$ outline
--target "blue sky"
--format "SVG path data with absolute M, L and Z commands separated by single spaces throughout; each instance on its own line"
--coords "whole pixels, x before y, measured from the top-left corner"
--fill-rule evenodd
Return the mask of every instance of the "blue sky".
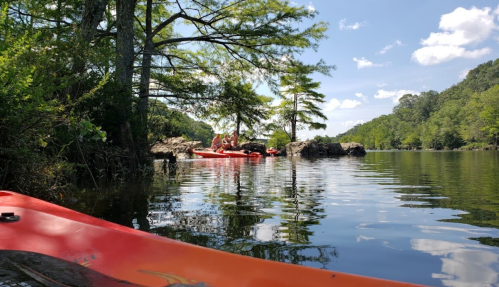
M 309 51 L 301 55 L 300 59 L 311 64 L 322 58 L 326 63 L 337 67 L 330 78 L 320 75 L 312 75 L 314 80 L 321 82 L 320 92 L 326 96 L 327 103 L 322 108 L 328 118 L 326 130 L 307 131 L 303 130 L 298 132 L 299 139 L 304 140 L 319 135 L 335 136 L 352 128 L 355 124 L 367 122 L 379 116 L 391 113 L 393 108 L 398 102 L 398 98 L 407 93 L 418 93 L 430 90 L 442 91 L 461 81 L 469 70 L 482 63 L 499 58 L 499 1 L 426 0 L 412 1 L 367 0 L 363 1 L 331 0 L 300 1 L 294 0 L 292 4 L 305 6 L 320 12 L 314 21 L 329 22 L 328 38 L 322 41 L 317 52 Z

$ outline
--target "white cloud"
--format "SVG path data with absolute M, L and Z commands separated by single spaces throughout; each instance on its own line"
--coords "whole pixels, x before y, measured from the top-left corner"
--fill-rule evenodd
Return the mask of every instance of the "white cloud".
M 356 121 L 350 121 L 342 122 L 341 125 L 345 127 L 351 127 L 355 126 L 359 124 L 363 124 L 366 122 L 363 120 L 358 120 Z
M 379 99 L 392 98 L 392 99 L 394 103 L 398 103 L 398 101 L 403 95 L 408 94 L 413 94 L 418 95 L 421 93 L 416 91 L 410 90 L 399 90 L 387 91 L 382 89 L 377 91 L 377 92 L 374 96 L 374 98 Z
M 307 6 L 309 14 L 310 13 L 314 13 L 316 10 L 312 3 L 310 1 L 308 6 Z
M 340 107 L 342 109 L 352 109 L 362 104 L 361 103 L 360 101 L 347 99 L 345 101 L 344 99 Z
M 393 48 L 398 46 L 402 46 L 403 45 L 401 41 L 400 40 L 396 40 L 393 44 L 388 45 L 384 47 L 381 51 L 377 52 L 377 54 L 384 54 L 389 50 Z
M 348 99 L 341 101 L 335 98 L 332 98 L 326 105 L 325 109 L 324 109 L 326 112 L 331 111 L 337 109 L 352 109 L 362 104 L 362 103 L 356 100 L 352 100 Z
M 362 99 L 364 103 L 368 103 L 367 97 L 365 96 L 361 93 L 355 93 L 355 96 Z
M 353 61 L 357 62 L 357 68 L 359 69 L 367 67 L 369 67 L 373 66 L 373 63 L 368 60 L 367 60 L 363 57 L 359 59 L 358 60 L 355 56 L 353 59 Z
M 464 69 L 466 70 L 462 70 L 459 75 L 459 79 L 465 79 L 470 70 L 471 69 Z
M 494 15 L 490 14 L 491 9 L 487 6 L 483 10 L 473 7 L 469 10 L 459 7 L 451 13 L 443 15 L 440 22 L 439 28 L 445 32 L 439 33 L 431 33 L 429 38 L 422 40 L 422 44 L 427 46 L 440 45 L 458 46 L 481 42 L 488 38 L 493 30 L 497 28 L 494 23 Z
M 342 19 L 341 21 L 340 19 L 339 26 L 340 30 L 357 30 L 361 27 L 365 26 L 366 24 L 366 22 L 357 22 L 353 24 L 348 25 L 344 24 L 346 23 L 346 19 Z
M 385 83 L 381 83 L 376 85 L 379 87 L 383 87 L 388 85 Z
M 480 9 L 473 7 L 469 10 L 459 7 L 449 14 L 443 14 L 440 20 L 439 27 L 442 32 L 431 33 L 427 39 L 422 39 L 421 43 L 424 47 L 417 50 L 412 54 L 412 59 L 423 65 L 433 65 L 449 61 L 456 58 L 478 58 L 491 52 L 490 48 L 485 48 L 468 51 L 462 46 L 479 44 L 489 38 L 494 30 L 498 29 L 494 22 L 494 13 L 499 10 L 499 5 L 497 9 L 491 13 L 491 8 L 487 7 Z
M 374 63 L 362 57 L 359 59 L 355 57 L 354 56 L 353 61 L 357 62 L 357 68 L 360 69 L 368 67 L 380 67 L 388 65 L 389 63 L 380 64 L 378 63 Z
M 417 50 L 413 53 L 412 58 L 414 60 L 420 64 L 425 65 L 431 65 L 438 64 L 452 60 L 456 58 L 467 58 L 474 59 L 490 53 L 491 49 L 487 47 L 485 48 L 468 51 L 465 48 L 456 46 L 427 46 L 429 47 L 424 47 Z

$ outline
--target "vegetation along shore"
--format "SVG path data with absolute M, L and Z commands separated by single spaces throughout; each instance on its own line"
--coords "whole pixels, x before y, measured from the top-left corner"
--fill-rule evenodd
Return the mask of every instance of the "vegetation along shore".
M 205 143 L 214 136 L 213 128 L 200 120 L 210 121 L 229 130 L 237 130 L 241 138 L 253 139 L 264 134 L 289 134 L 289 139 L 296 139 L 296 131 L 302 124 L 311 129 L 324 128 L 325 124 L 313 121 L 313 117 L 325 118 L 317 105 L 324 101 L 324 95 L 314 91 L 321 84 L 311 80 L 310 73 L 329 74 L 335 68 L 320 60 L 314 63 L 304 63 L 297 57 L 305 51 L 317 49 L 320 41 L 326 37 L 327 23 L 313 20 L 318 12 L 283 0 L 247 1 L 183 1 L 165 2 L 116 0 L 34 1 L 2 1 L 0 19 L 0 189 L 8 189 L 53 200 L 61 198 L 78 184 L 84 182 L 98 188 L 101 182 L 137 180 L 149 180 L 153 170 L 150 148 L 157 141 L 173 136 L 182 136 Z M 272 98 L 256 94 L 252 83 L 264 83 L 282 98 L 280 107 L 271 107 Z M 278 119 L 269 124 L 270 116 Z
M 305 140 L 297 138 L 297 130 L 325 129 L 327 118 L 321 109 L 326 97 L 318 91 L 321 84 L 311 78 L 314 73 L 330 76 L 335 67 L 322 60 L 307 64 L 298 58 L 304 51 L 317 49 L 326 35 L 328 23 L 313 20 L 318 12 L 283 0 L 239 1 L 227 6 L 227 1 L 188 1 L 164 2 L 115 0 L 94 0 L 56 1 L 53 6 L 39 1 L 12 0 L 2 4 L 0 19 L 0 189 L 8 189 L 56 201 L 82 183 L 98 188 L 102 182 L 122 182 L 132 180 L 150 180 L 153 170 L 152 146 L 166 139 L 181 136 L 187 140 L 201 142 L 206 148 L 215 134 L 214 128 L 226 131 L 235 130 L 242 142 L 265 138 L 267 146 L 282 150 L 287 143 Z M 470 71 L 463 81 L 440 93 L 431 90 L 418 95 L 406 94 L 391 114 L 382 116 L 335 137 L 318 136 L 313 139 L 320 144 L 356 142 L 369 149 L 457 149 L 497 148 L 499 138 L 499 59 L 482 64 Z M 257 94 L 254 83 L 265 83 L 274 94 L 276 98 Z

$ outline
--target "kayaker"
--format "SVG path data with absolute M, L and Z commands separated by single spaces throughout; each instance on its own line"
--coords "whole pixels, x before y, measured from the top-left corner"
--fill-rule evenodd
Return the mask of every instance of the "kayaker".
M 215 150 L 221 147 L 221 145 L 220 134 L 215 134 L 217 135 L 213 138 L 211 146 L 212 147 L 210 148 Z
M 226 150 L 229 150 L 231 148 L 231 144 L 227 134 L 225 134 L 223 139 L 222 142 L 222 148 Z
M 230 138 L 230 143 L 232 148 L 236 148 L 238 143 L 238 137 L 235 130 L 234 132 L 233 130 L 233 133 L 231 137 Z

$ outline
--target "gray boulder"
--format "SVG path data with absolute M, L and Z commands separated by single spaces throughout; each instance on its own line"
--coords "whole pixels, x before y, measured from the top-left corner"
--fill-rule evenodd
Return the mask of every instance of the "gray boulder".
M 266 147 L 264 143 L 258 142 L 252 142 L 248 141 L 240 144 L 236 149 L 237 150 L 248 150 L 254 152 L 258 152 L 265 156 L 266 154 Z
M 192 149 L 203 148 L 201 141 L 188 141 L 180 136 L 175 138 L 168 138 L 160 142 L 155 144 L 151 149 L 151 153 L 158 159 L 170 159 L 172 156 L 176 158 L 190 158 L 192 154 Z
M 350 143 L 341 143 L 341 146 L 344 151 L 349 155 L 356 156 L 362 156 L 366 155 L 366 152 L 362 144 L 352 142 Z
M 320 144 L 313 140 L 307 140 L 309 141 L 295 142 L 287 144 L 284 151 L 280 151 L 281 154 L 289 156 L 299 156 L 320 157 L 329 156 L 352 155 L 358 156 L 365 155 L 366 153 L 362 145 L 357 143 L 350 143 L 342 144 L 338 143 L 326 144 Z

